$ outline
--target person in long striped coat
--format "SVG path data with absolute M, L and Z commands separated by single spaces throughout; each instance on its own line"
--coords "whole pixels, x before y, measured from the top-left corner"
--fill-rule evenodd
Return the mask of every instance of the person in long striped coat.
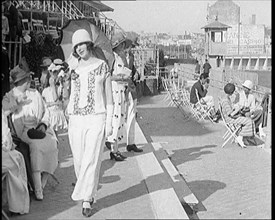
M 235 96 L 233 95 L 235 91 L 235 85 L 231 83 L 229 83 L 225 85 L 224 90 L 226 97 L 224 97 L 221 101 L 222 108 L 222 112 L 224 116 L 226 122 L 232 123 L 237 125 L 241 125 L 242 128 L 238 134 L 238 140 L 242 147 L 246 147 L 243 141 L 243 137 L 253 137 L 254 135 L 254 124 L 251 118 L 242 116 L 238 116 L 237 118 L 234 117 L 235 113 L 236 113 L 234 108 L 233 107 L 233 101 Z

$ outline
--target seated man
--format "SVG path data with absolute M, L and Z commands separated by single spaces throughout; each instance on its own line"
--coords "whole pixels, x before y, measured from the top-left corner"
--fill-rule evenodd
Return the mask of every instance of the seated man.
M 235 108 L 242 112 L 246 117 L 249 117 L 254 121 L 255 125 L 255 129 L 257 133 L 259 133 L 260 138 L 261 137 L 265 137 L 266 135 L 263 130 L 262 124 L 263 118 L 263 109 L 260 105 L 256 105 L 256 100 L 254 96 L 251 92 L 252 87 L 253 89 L 253 84 L 250 80 L 246 80 L 242 85 L 243 89 L 239 92 L 237 96 L 239 100 L 238 101 L 236 105 L 235 103 Z
M 4 175 L 6 175 L 2 184 L 2 205 L 8 202 L 8 210 L 14 213 L 25 214 L 29 212 L 30 203 L 30 199 L 27 184 L 27 176 L 26 172 L 24 159 L 21 153 L 15 150 L 15 146 L 12 141 L 10 130 L 8 126 L 7 118 L 2 108 L 2 180 Z
M 210 109 L 210 113 L 214 118 L 215 112 L 214 105 L 214 101 L 213 96 L 206 95 L 208 91 L 209 85 L 210 80 L 206 76 L 205 74 L 201 74 L 199 80 L 192 86 L 190 94 L 190 102 L 195 105 L 198 101 L 199 101 L 207 106 L 207 109 Z M 199 100 L 197 98 L 196 91 L 197 89 Z

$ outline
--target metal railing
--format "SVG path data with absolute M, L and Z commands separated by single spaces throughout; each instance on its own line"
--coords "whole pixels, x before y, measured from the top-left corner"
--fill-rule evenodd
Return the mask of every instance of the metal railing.
M 234 83 L 237 88 L 240 89 L 242 88 L 242 82 L 240 79 L 224 77 L 225 72 L 212 70 L 210 76 L 210 86 L 223 90 L 224 86 L 229 82 L 230 82 Z M 177 80 L 175 77 L 171 80 L 177 81 L 185 79 L 194 80 L 196 76 L 199 76 L 194 73 L 194 69 L 187 65 L 181 64 L 182 65 L 175 64 L 178 68 L 178 76 Z M 272 97 L 271 93 L 271 89 L 262 86 L 256 85 L 255 85 L 253 89 L 251 91 L 255 97 L 257 102 L 261 102 L 265 94 L 269 94 L 269 105 L 268 105 L 271 109 L 271 101 Z M 170 78 L 172 78 L 171 75 Z M 179 79 L 182 78 L 184 79 Z

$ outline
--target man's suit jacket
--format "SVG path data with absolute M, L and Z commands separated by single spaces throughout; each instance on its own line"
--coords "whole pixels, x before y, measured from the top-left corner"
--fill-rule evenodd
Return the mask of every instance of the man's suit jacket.
M 137 85 L 135 80 L 134 77 L 137 71 L 136 70 L 134 63 L 134 56 L 130 51 L 129 54 L 128 68 L 132 70 L 131 77 L 131 79 L 128 84 L 128 88 L 132 95 L 133 99 L 137 99 L 137 95 L 136 86 Z
M 17 28 L 18 22 L 18 11 L 14 5 L 11 5 L 9 9 L 8 8 L 8 13 L 7 15 L 9 23 L 9 26 L 12 27 L 16 26 Z

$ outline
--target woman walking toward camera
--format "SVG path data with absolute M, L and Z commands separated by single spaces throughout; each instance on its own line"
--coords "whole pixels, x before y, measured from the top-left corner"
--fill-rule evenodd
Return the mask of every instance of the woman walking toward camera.
M 75 172 L 77 179 L 74 190 L 71 196 L 73 200 L 82 200 L 82 215 L 89 218 L 92 214 L 92 205 L 94 201 L 97 190 L 99 178 L 99 174 L 101 163 L 101 157 L 103 152 L 103 148 L 106 136 L 112 135 L 112 119 L 113 107 L 112 90 L 109 69 L 105 61 L 97 58 L 93 55 L 93 42 L 89 33 L 85 29 L 81 29 L 74 32 L 72 38 L 73 50 L 73 54 L 78 60 L 75 67 L 71 68 L 71 94 L 67 109 L 69 117 L 69 123 L 68 132 L 70 144 L 73 156 Z

